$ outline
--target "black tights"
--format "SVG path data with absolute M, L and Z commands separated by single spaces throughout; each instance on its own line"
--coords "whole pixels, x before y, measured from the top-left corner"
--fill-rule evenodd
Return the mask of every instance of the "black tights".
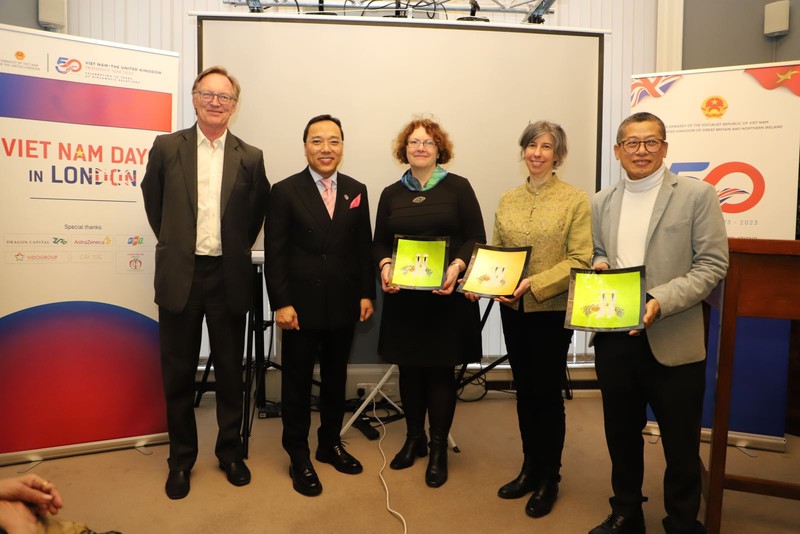
M 454 370 L 450 367 L 422 367 L 399 365 L 399 382 L 402 405 L 406 417 L 407 429 L 407 436 L 412 437 L 420 436 L 424 431 L 426 412 L 428 417 L 431 435 L 444 439 L 448 436 L 455 412 L 456 392 Z

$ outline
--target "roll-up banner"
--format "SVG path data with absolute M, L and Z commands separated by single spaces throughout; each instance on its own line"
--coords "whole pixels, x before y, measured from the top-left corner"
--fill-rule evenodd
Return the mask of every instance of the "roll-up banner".
M 631 85 L 631 112 L 649 111 L 657 115 L 665 122 L 668 145 L 667 162 L 673 172 L 708 182 L 715 187 L 725 219 L 729 237 L 795 240 L 800 142 L 800 62 L 752 65 L 634 76 Z M 732 440 L 741 445 L 784 450 L 789 332 L 789 321 L 740 317 L 737 321 L 736 345 L 730 427 Z M 706 396 L 703 425 L 709 428 L 713 418 L 719 314 L 714 308 L 709 336 Z
M 159 359 L 157 309 L 153 302 L 154 238 L 145 218 L 140 187 L 153 137 L 176 129 L 178 54 L 0 25 L 0 198 L 1 260 L 0 265 L 0 430 L 0 464 L 166 441 L 166 425 Z

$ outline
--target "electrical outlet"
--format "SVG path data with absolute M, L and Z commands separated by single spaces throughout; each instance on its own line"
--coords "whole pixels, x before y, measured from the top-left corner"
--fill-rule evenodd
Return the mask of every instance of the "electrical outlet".
M 359 393 L 363 390 L 365 396 L 370 394 L 375 387 L 377 387 L 377 383 L 357 383 L 356 389 Z M 381 391 L 388 396 L 394 394 L 396 391 L 396 382 L 385 382 L 381 387 Z
M 377 383 L 358 383 L 357 386 L 357 390 L 361 391 L 362 390 L 363 390 L 365 395 L 368 395 L 377 385 Z

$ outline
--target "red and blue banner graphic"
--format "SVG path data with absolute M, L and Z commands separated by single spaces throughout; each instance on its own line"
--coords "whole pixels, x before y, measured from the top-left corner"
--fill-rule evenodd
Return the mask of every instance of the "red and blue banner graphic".
M 0 117 L 63 123 L 169 132 L 171 128 L 172 93 L 160 92 L 34 77 L 0 72 L 0 89 L 4 97 L 0 100 Z
M 4 406 L 3 430 L 0 434 L 0 451 L 26 451 L 92 441 L 101 441 L 166 431 L 165 406 L 160 378 L 157 323 L 146 317 L 121 307 L 93 302 L 62 302 L 33 307 L 0 318 L 0 344 L 3 348 L 0 369 L 4 387 L 0 388 L 0 406 Z M 141 409 L 155 402 L 155 409 Z

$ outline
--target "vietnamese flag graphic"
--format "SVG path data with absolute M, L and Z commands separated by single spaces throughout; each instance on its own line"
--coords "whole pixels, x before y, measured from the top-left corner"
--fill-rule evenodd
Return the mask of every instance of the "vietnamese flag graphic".
M 744 70 L 754 77 L 765 89 L 772 90 L 781 87 L 785 87 L 792 91 L 796 95 L 800 96 L 800 63 L 793 65 L 786 65 L 774 67 L 767 67 L 748 69 Z

